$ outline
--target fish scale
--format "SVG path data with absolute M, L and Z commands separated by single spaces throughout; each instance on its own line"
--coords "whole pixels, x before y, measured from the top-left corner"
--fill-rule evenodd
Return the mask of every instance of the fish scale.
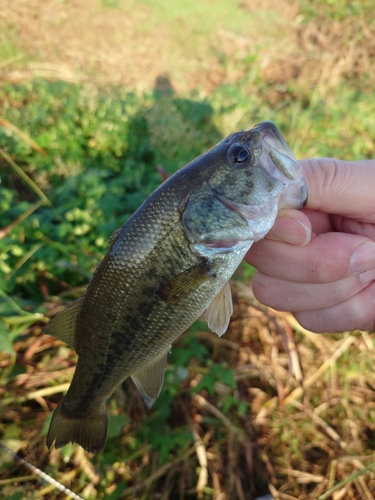
M 301 207 L 306 199 L 306 189 L 300 169 L 287 145 L 275 126 L 267 121 L 249 131 L 233 134 L 213 148 L 177 172 L 160 186 L 125 224 L 111 236 L 109 250 L 95 272 L 85 293 L 46 327 L 45 332 L 63 340 L 76 350 L 79 358 L 70 388 L 54 412 L 47 438 L 48 446 L 60 447 L 69 442 L 79 443 L 88 451 L 96 452 L 105 445 L 107 423 L 106 402 L 118 385 L 131 376 L 149 408 L 160 393 L 171 344 L 180 335 L 205 311 L 209 326 L 219 335 L 225 333 L 232 310 L 229 280 L 254 241 L 263 237 L 273 225 L 280 206 Z

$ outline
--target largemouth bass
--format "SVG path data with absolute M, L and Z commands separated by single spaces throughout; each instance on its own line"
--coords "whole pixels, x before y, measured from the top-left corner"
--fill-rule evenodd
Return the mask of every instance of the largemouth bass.
M 307 201 L 307 191 L 301 170 L 290 149 L 275 125 L 270 122 L 263 122 L 248 131 L 234 133 L 178 171 L 153 192 L 133 216 L 111 236 L 109 251 L 97 268 L 84 294 L 69 307 L 53 319 L 43 331 L 62 340 L 75 349 L 78 355 L 78 363 L 69 389 L 54 412 L 47 437 L 47 445 L 59 448 L 69 442 L 77 443 L 90 452 L 98 452 L 105 445 L 107 425 L 106 402 L 117 386 L 130 376 L 143 397 L 147 407 L 151 407 L 161 390 L 171 343 L 181 334 L 205 311 L 209 327 L 220 336 L 226 331 L 232 312 L 232 299 L 228 282 L 253 242 L 263 238 L 273 225 L 280 207 L 301 208 Z

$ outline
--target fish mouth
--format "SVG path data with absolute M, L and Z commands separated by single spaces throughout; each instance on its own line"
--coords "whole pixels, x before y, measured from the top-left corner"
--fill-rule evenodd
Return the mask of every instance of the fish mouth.
M 275 200 L 272 199 L 265 203 L 261 205 L 251 205 L 239 203 L 233 201 L 218 195 L 217 194 L 217 199 L 226 206 L 230 209 L 238 213 L 247 220 L 254 220 L 266 217 L 272 212 L 274 211 L 275 204 Z
M 231 210 L 238 213 L 247 223 L 247 233 L 242 237 L 232 238 L 234 237 L 225 238 L 211 239 L 204 235 L 201 240 L 197 241 L 194 246 L 195 250 L 202 250 L 214 253 L 225 253 L 235 251 L 241 251 L 246 248 L 250 248 L 252 242 L 256 241 L 264 237 L 272 226 L 276 218 L 278 209 L 277 200 L 273 199 L 266 203 L 259 205 L 249 205 L 236 202 L 216 194 L 216 198 L 224 205 Z
M 207 240 L 199 244 L 203 247 L 207 249 L 218 250 L 220 249 L 223 252 L 227 251 L 228 252 L 233 250 L 238 244 L 240 240 L 234 239 L 224 239 L 220 240 Z
M 301 168 L 288 145 L 275 124 L 269 121 L 259 123 L 252 129 L 260 134 L 262 142 L 262 151 L 259 160 L 262 167 L 273 177 L 281 181 L 285 188 L 284 193 L 280 198 L 278 208 L 294 208 L 298 209 L 303 207 L 307 204 L 308 194 L 307 187 L 303 177 Z

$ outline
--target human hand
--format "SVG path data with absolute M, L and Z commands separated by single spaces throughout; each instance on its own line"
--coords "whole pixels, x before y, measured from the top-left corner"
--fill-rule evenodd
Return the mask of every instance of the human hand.
M 258 270 L 253 280 L 253 291 L 259 301 L 278 310 L 292 311 L 298 321 L 303 327 L 316 332 L 331 332 L 358 329 L 375 329 L 375 160 L 352 162 L 347 162 L 334 159 L 320 158 L 301 161 L 309 196 L 306 207 L 302 210 L 281 210 L 273 228 L 264 239 L 253 244 L 245 259 Z

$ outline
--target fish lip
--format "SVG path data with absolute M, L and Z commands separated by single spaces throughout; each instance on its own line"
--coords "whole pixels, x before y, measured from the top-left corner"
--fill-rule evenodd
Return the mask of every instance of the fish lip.
M 259 219 L 267 216 L 271 213 L 274 208 L 276 200 L 272 199 L 262 205 L 248 205 L 240 203 L 235 202 L 219 195 L 216 195 L 217 199 L 226 206 L 230 209 L 236 212 L 241 215 L 244 219 L 248 220 Z
M 302 205 L 298 208 L 302 208 L 306 206 L 308 201 L 308 190 L 305 182 L 303 178 L 303 183 L 301 188 L 303 201 L 301 204 Z
M 220 240 L 214 240 L 198 241 L 190 243 L 190 249 L 193 254 L 205 257 L 207 258 L 218 253 L 223 254 L 234 252 L 240 252 L 246 249 L 246 252 L 251 246 L 254 240 L 246 239 L 222 239 Z
M 253 129 L 258 133 L 261 139 L 261 153 L 259 159 L 259 163 L 269 175 L 279 180 L 285 188 L 279 199 L 279 208 L 291 208 L 298 209 L 302 208 L 306 205 L 308 196 L 307 189 L 303 176 L 301 167 L 294 156 L 289 146 L 283 137 L 275 124 L 269 121 L 258 123 Z
M 262 147 L 261 158 L 260 164 L 264 164 L 265 168 L 269 173 L 283 182 L 284 180 L 292 181 L 302 176 L 301 169 L 289 146 L 274 123 L 269 121 L 265 121 L 255 126 L 254 130 L 260 135 Z
M 253 129 L 259 133 L 261 137 L 262 141 L 266 142 L 267 145 L 272 148 L 286 156 L 290 159 L 296 161 L 296 160 L 291 149 L 280 132 L 277 126 L 273 122 L 269 121 L 265 121 L 256 125 Z

